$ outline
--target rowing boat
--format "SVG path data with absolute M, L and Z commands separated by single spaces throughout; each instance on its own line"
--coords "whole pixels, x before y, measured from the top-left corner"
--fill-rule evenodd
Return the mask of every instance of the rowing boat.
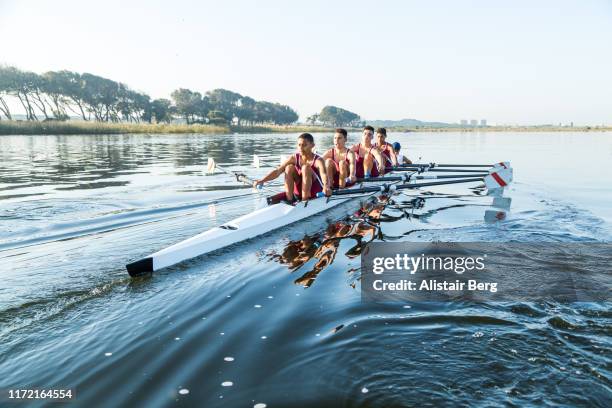
M 245 215 L 154 253 L 147 257 L 127 265 L 127 270 L 132 277 L 155 271 L 178 263 L 264 234 L 328 210 L 354 198 L 364 198 L 363 193 L 357 196 L 330 199 L 324 198 L 319 198 L 307 201 L 300 201 L 293 205 L 282 202 L 270 205 Z M 357 184 L 346 191 L 358 189 L 361 185 Z M 366 199 L 377 193 L 378 189 L 365 197 Z
M 381 177 L 376 180 L 364 180 L 348 188 L 340 190 L 334 190 L 331 197 L 323 197 L 291 204 L 283 202 L 271 204 L 173 245 L 127 265 L 126 267 L 130 276 L 137 276 L 153 272 L 176 264 L 262 235 L 305 219 L 309 217 L 323 212 L 355 198 L 371 199 L 378 193 L 391 193 L 396 190 L 407 188 L 412 188 L 479 181 L 495 183 L 495 179 L 490 176 L 484 177 L 465 177 L 455 180 L 420 183 L 411 183 L 410 178 L 405 176 L 390 179 Z M 436 166 L 430 165 L 424 165 L 410 174 L 422 173 Z M 252 181 L 242 174 L 234 173 L 237 179 L 248 183 Z M 511 178 L 505 174 L 506 183 Z M 495 176 L 500 177 L 493 172 Z

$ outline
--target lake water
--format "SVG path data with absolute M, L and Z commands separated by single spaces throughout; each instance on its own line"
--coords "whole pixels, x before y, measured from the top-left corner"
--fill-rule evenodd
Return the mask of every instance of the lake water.
M 364 304 L 360 299 L 359 252 L 365 240 L 480 242 L 611 242 L 612 232 L 612 189 L 609 166 L 612 161 L 612 133 L 391 133 L 388 140 L 401 142 L 406 155 L 419 162 L 487 163 L 511 160 L 515 181 L 504 194 L 513 200 L 506 221 L 486 224 L 482 218 L 491 201 L 461 184 L 443 192 L 458 195 L 426 200 L 423 209 L 408 209 L 399 204 L 385 209 L 380 220 L 345 216 L 357 209 L 348 204 L 301 224 L 276 231 L 254 240 L 162 270 L 147 278 L 130 280 L 123 265 L 254 209 L 259 196 L 224 174 L 205 175 L 208 157 L 227 167 L 261 177 L 267 170 L 249 168 L 254 152 L 276 164 L 279 155 L 294 152 L 296 134 L 218 135 L 0 136 L 0 388 L 73 388 L 80 405 L 135 406 L 253 406 L 259 402 L 269 406 L 415 406 L 426 400 L 434 404 L 607 405 L 610 400 L 610 303 L 561 304 L 550 302 Z M 332 228 L 354 228 L 362 238 L 344 235 L 330 253 L 321 253 Z M 332 135 L 314 135 L 320 152 L 332 144 Z

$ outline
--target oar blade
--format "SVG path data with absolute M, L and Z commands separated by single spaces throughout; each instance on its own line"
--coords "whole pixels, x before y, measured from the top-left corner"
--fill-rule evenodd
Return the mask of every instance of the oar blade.
M 485 222 L 490 223 L 502 221 L 506 219 L 507 215 L 508 214 L 504 211 L 496 210 L 486 210 L 485 213 L 484 218 Z
M 511 168 L 511 164 L 508 160 L 507 162 L 503 162 L 495 163 L 493 166 L 494 169 L 509 169 Z
M 506 168 L 500 167 L 494 167 L 494 166 L 489 169 L 488 173 L 491 174 L 491 173 L 504 171 L 512 176 L 513 174 L 513 168 L 511 167 Z
M 208 158 L 207 167 L 207 172 L 208 174 L 212 174 L 215 172 L 216 164 L 215 160 L 212 158 Z
M 511 197 L 494 197 L 493 199 L 492 206 L 498 208 L 508 210 L 510 209 L 512 200 Z
M 498 171 L 491 173 L 484 178 L 485 185 L 487 189 L 492 190 L 505 187 L 512 182 L 512 171 L 509 169 L 503 169 Z
M 253 167 L 257 168 L 261 168 L 262 166 L 261 160 L 260 159 L 258 155 L 253 155 Z

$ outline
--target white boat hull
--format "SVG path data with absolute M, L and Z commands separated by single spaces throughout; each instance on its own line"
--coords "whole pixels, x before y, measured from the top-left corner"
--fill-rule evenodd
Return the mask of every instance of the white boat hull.
M 213 228 L 202 233 L 152 254 L 145 258 L 126 265 L 127 270 L 132 277 L 156 271 L 199 256 L 267 233 L 305 219 L 311 216 L 328 210 L 342 203 L 355 198 L 367 198 L 378 193 L 374 191 L 363 196 L 363 191 L 359 196 L 339 195 L 331 199 L 320 198 L 291 205 L 283 203 L 274 204 L 245 215 L 218 227 Z M 512 168 L 501 170 L 488 176 L 484 179 L 487 186 L 502 187 L 512 181 Z M 470 182 L 474 179 L 466 179 L 457 181 L 439 182 L 440 184 Z M 363 185 L 350 186 L 347 190 L 358 189 Z M 367 184 L 369 188 L 383 183 L 382 181 L 375 184 Z M 435 185 L 439 183 L 423 183 L 423 185 Z
M 202 233 L 152 254 L 147 257 L 127 265 L 126 268 L 131 276 L 136 276 L 156 271 L 176 264 L 181 262 L 267 233 L 302 220 L 308 217 L 328 210 L 355 197 L 349 196 L 345 198 L 336 198 L 329 200 L 325 198 L 316 199 L 291 205 L 283 203 L 273 204 L 240 217 L 218 227 L 213 228 Z M 363 199 L 364 195 L 358 197 Z

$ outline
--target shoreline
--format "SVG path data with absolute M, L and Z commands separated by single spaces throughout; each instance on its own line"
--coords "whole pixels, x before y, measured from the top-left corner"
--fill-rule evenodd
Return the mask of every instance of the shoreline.
M 211 135 L 241 133 L 290 133 L 309 132 L 314 133 L 333 132 L 334 127 L 311 126 L 305 125 L 273 126 L 223 126 L 203 124 L 159 124 L 125 123 L 85 122 L 41 122 L 13 121 L 1 120 L 0 125 L 0 135 L 57 135 L 110 134 L 200 134 Z M 498 126 L 476 127 L 390 127 L 386 130 L 393 132 L 460 132 L 464 133 L 481 132 L 605 132 L 612 131 L 612 126 L 588 126 L 570 127 L 548 126 Z M 362 128 L 346 128 L 351 132 L 360 131 Z
M 210 135 L 240 133 L 277 133 L 300 132 L 325 132 L 333 128 L 303 126 L 226 126 L 203 124 L 165 124 L 131 123 L 86 122 L 76 121 L 72 122 L 14 121 L 1 120 L 0 125 L 0 136 L 17 135 L 74 135 L 127 134 L 201 134 Z

